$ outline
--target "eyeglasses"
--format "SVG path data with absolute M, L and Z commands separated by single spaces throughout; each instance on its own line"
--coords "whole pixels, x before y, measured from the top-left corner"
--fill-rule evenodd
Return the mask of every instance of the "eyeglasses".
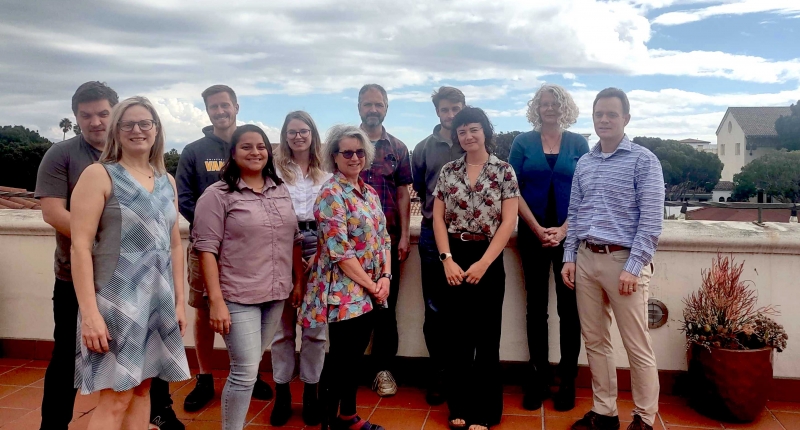
M 365 150 L 361 149 L 359 149 L 355 151 L 349 150 L 341 151 L 337 151 L 337 153 L 342 155 L 345 159 L 352 159 L 353 155 L 355 154 L 359 159 L 363 159 L 365 156 Z
M 133 130 L 134 126 L 138 125 L 139 129 L 142 131 L 147 131 L 153 128 L 156 124 L 156 120 L 142 120 L 137 122 L 135 121 L 122 121 L 118 122 L 119 127 L 121 131 L 128 132 Z
M 561 104 L 559 103 L 542 103 L 544 104 L 540 104 L 540 108 L 544 109 L 546 110 L 551 108 L 555 109 L 559 109 L 561 106 Z
M 302 129 L 298 131 L 293 130 L 289 130 L 286 135 L 290 138 L 295 138 L 298 134 L 302 137 L 306 137 L 310 134 L 310 130 L 308 129 Z

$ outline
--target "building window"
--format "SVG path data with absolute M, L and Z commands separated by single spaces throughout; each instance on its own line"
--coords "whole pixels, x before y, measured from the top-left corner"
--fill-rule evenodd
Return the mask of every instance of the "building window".
M 735 155 L 740 155 L 741 149 L 741 143 L 736 143 L 735 148 Z
M 728 132 L 731 133 L 732 129 L 732 124 L 730 120 L 728 123 Z
M 719 152 L 721 156 L 724 156 L 725 154 L 725 144 L 720 144 L 720 148 Z

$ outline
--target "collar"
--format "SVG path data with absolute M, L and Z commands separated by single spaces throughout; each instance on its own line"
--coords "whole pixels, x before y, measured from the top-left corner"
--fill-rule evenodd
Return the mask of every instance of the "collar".
M 380 141 L 389 141 L 389 135 L 385 129 L 384 125 L 383 127 L 382 125 L 382 132 L 381 137 L 377 140 Z M 366 130 L 364 129 L 363 122 L 359 127 L 360 129 L 366 133 Z
M 78 134 L 80 145 L 84 145 L 91 151 L 96 152 L 100 155 L 103 151 L 98 149 L 93 146 L 87 141 L 84 138 L 82 134 L 80 134 L 79 136 Z
M 277 187 L 277 185 L 270 177 L 265 177 L 265 182 L 264 189 L 260 192 L 265 193 L 268 189 Z M 238 188 L 241 190 L 247 189 L 256 194 L 260 194 L 251 187 L 244 181 L 240 178 L 237 183 Z
M 438 143 L 445 143 L 449 146 L 453 146 L 453 143 L 450 139 L 446 140 L 442 139 L 440 133 L 441 128 L 442 128 L 441 124 L 439 124 L 434 127 L 432 134 L 432 136 L 436 141 Z
M 629 152 L 633 151 L 632 150 L 632 144 L 627 135 L 628 134 L 624 134 L 622 139 L 616 150 L 612 154 L 612 155 L 621 150 Z M 591 152 L 592 156 L 601 157 L 602 151 L 601 144 L 599 140 L 592 149 Z
M 341 172 L 337 170 L 333 175 L 335 180 L 344 190 L 348 192 L 355 189 L 355 187 Z M 365 184 L 363 180 L 359 174 L 358 181 L 358 185 L 359 191 L 363 193 L 364 187 L 365 189 Z

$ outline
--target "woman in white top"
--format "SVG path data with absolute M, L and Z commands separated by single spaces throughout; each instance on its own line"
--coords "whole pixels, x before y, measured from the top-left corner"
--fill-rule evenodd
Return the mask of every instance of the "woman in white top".
M 318 236 L 313 210 L 320 188 L 332 175 L 321 168 L 320 154 L 321 140 L 316 126 L 310 115 L 303 111 L 295 111 L 287 114 L 281 130 L 280 143 L 275 158 L 278 176 L 282 178 L 289 190 L 303 237 L 303 255 L 307 274 L 317 250 Z M 287 423 L 292 414 L 289 383 L 293 376 L 295 365 L 297 308 L 306 291 L 294 290 L 286 304 L 281 323 L 276 333 L 271 347 L 272 355 L 273 375 L 276 386 L 275 404 L 270 417 L 271 426 L 281 426 Z M 303 419 L 306 425 L 318 425 L 320 421 L 317 390 L 325 354 L 326 332 L 324 327 L 302 328 L 300 359 L 300 379 L 304 382 L 303 405 Z

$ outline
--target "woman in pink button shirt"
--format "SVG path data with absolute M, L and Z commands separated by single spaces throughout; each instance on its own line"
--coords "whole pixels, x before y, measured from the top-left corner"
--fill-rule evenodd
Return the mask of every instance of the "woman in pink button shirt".
M 230 157 L 222 170 L 222 181 L 209 186 L 197 202 L 193 231 L 194 247 L 200 254 L 200 264 L 207 290 L 210 307 L 210 322 L 214 330 L 223 335 L 231 362 L 229 375 L 222 394 L 222 422 L 224 430 L 239 430 L 243 428 L 262 354 L 269 344 L 279 323 L 284 304 L 293 289 L 292 279 L 302 282 L 303 269 L 300 243 L 302 239 L 288 189 L 276 174 L 269 141 L 263 131 L 255 125 L 245 125 L 237 128 L 232 138 Z

